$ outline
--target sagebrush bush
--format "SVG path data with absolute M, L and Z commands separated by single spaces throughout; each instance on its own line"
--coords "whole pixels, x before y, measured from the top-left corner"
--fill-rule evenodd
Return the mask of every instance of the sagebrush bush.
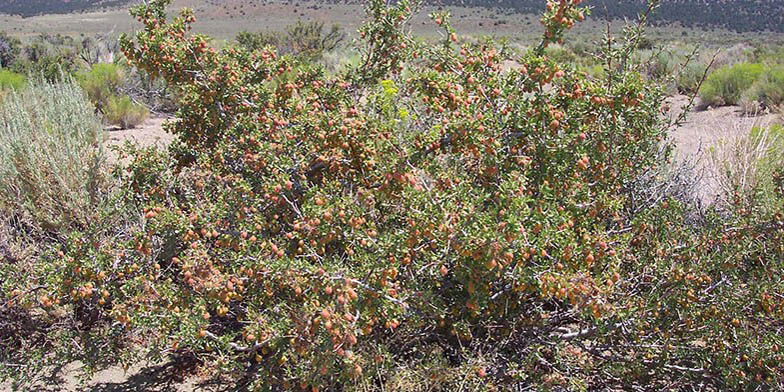
M 134 102 L 128 96 L 116 97 L 118 96 L 110 97 L 107 105 L 104 110 L 104 119 L 110 124 L 117 125 L 124 129 L 134 128 L 144 122 L 147 117 L 149 112 L 145 106 Z
M 57 83 L 38 81 L 24 90 L 7 94 L 0 105 L 0 206 L 5 216 L 19 214 L 22 218 L 31 219 L 35 226 L 48 231 L 84 226 L 91 218 L 100 194 L 103 175 L 104 154 L 101 146 L 101 125 L 94 113 L 94 109 L 78 85 L 68 81 Z
M 86 93 L 89 99 L 98 110 L 103 111 L 107 108 L 112 98 L 114 98 L 123 82 L 123 73 L 121 68 L 117 65 L 109 63 L 99 63 L 91 66 L 89 70 L 81 72 L 77 74 L 77 80 Z
M 767 67 L 762 73 L 757 81 L 752 84 L 742 95 L 742 100 L 749 102 L 755 102 L 767 109 L 778 110 L 784 105 L 784 65 L 777 65 L 775 66 Z
M 741 63 L 730 66 L 725 66 L 718 69 L 711 73 L 699 90 L 699 95 L 703 106 L 735 105 L 739 103 L 743 93 L 751 87 L 761 76 L 766 68 L 762 64 L 750 63 Z
M 51 81 L 59 81 L 64 76 L 72 75 L 79 70 L 81 62 L 78 52 L 76 40 L 70 36 L 58 34 L 54 35 L 46 34 L 40 34 L 24 46 L 21 54 L 12 65 L 12 69 L 17 72 L 46 78 Z
M 38 258 L 37 270 L 48 284 L 31 297 L 35 281 L 6 282 L 19 314 L 40 316 L 51 326 L 42 333 L 50 347 L 89 347 L 92 362 L 172 355 L 195 355 L 205 371 L 244 381 L 255 390 L 385 390 L 417 383 L 422 389 L 553 390 L 647 390 L 700 388 L 713 390 L 780 389 L 784 382 L 781 296 L 784 240 L 780 214 L 739 205 L 724 215 L 704 214 L 697 225 L 670 191 L 639 189 L 668 162 L 667 123 L 661 113 L 666 94 L 659 84 L 646 80 L 629 57 L 642 31 L 631 27 L 619 41 L 607 36 L 605 80 L 589 80 L 573 66 L 546 57 L 546 47 L 564 40 L 564 33 L 586 14 L 577 1 L 548 2 L 541 44 L 512 59 L 494 43 L 459 43 L 446 11 L 431 15 L 443 38 L 435 43 L 418 43 L 405 32 L 412 11 L 410 2 L 368 1 L 369 21 L 359 29 L 361 61 L 332 76 L 323 67 L 267 49 L 209 48 L 207 37 L 187 34 L 195 18 L 191 10 L 169 20 L 165 0 L 152 0 L 131 10 L 145 28 L 120 42 L 129 61 L 180 91 L 178 119 L 165 127 L 178 137 L 167 155 L 148 150 L 133 153 L 129 167 L 118 173 L 144 223 L 127 235 L 98 240 L 79 230 Z M 79 334 L 63 332 L 66 320 L 78 320 Z M 501 70 L 506 60 L 517 62 L 514 68 Z
M 687 63 L 686 66 L 677 73 L 677 88 L 680 93 L 685 94 L 692 94 L 697 93 L 703 78 L 706 74 L 706 71 L 708 67 L 708 63 L 704 62 L 699 59 L 694 59 Z
M 297 23 L 287 26 L 284 32 L 240 32 L 234 40 L 242 47 L 248 50 L 257 50 L 269 46 L 275 47 L 280 55 L 290 54 L 309 61 L 320 60 L 323 54 L 336 49 L 346 38 L 345 32 L 337 25 L 333 25 L 329 30 L 325 29 L 324 22 L 319 21 L 305 22 L 298 21 Z

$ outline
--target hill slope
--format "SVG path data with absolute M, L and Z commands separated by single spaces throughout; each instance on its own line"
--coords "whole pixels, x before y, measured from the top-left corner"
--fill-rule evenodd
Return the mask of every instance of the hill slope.
M 784 1 L 780 0 L 662 0 L 662 4 L 653 17 L 651 22 L 656 24 L 679 23 L 685 27 L 708 28 L 719 27 L 739 32 L 756 31 L 784 32 Z M 136 0 L 0 0 L 0 13 L 30 16 L 42 14 L 79 12 L 103 7 L 126 6 Z M 505 9 L 517 12 L 538 14 L 544 9 L 545 0 L 425 0 L 427 4 L 448 6 L 455 5 Z M 590 0 L 585 3 L 592 7 L 594 18 L 633 19 L 646 7 L 646 0 Z M 236 2 L 236 0 L 212 0 L 202 3 L 217 7 Z M 346 3 L 363 4 L 365 0 L 320 0 L 326 3 Z M 247 4 L 261 4 L 271 2 L 268 0 L 242 0 Z M 281 0 L 290 4 L 297 4 L 298 0 Z
M 120 6 L 124 6 L 132 2 L 132 0 L 0 0 L 0 13 L 5 14 L 26 16 L 31 16 L 43 14 L 54 14 L 78 12 L 90 10 L 105 7 Z
M 661 5 L 652 18 L 653 23 L 679 23 L 685 26 L 710 28 L 720 27 L 739 32 L 754 31 L 767 31 L 784 32 L 784 1 L 780 0 L 662 0 Z M 589 0 L 585 3 L 592 7 L 594 17 L 617 19 L 633 19 L 648 6 L 646 0 Z M 442 0 L 436 1 L 445 5 L 493 6 L 528 13 L 540 13 L 544 8 L 545 1 L 541 0 Z

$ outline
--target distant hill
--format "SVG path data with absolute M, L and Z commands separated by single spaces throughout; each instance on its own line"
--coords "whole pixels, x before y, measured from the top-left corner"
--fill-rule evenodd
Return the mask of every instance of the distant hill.
M 706 28 L 719 27 L 739 32 L 756 31 L 766 31 L 784 32 L 784 0 L 662 0 L 662 4 L 652 18 L 653 24 L 679 23 L 687 27 Z M 634 19 L 639 13 L 647 8 L 647 1 L 641 0 L 589 0 L 584 3 L 593 7 L 593 18 Z M 540 13 L 544 8 L 545 0 L 439 0 L 432 2 L 447 5 L 498 7 L 525 13 Z
M 5 14 L 20 15 L 26 17 L 44 14 L 58 14 L 78 12 L 99 9 L 105 7 L 109 7 L 124 6 L 132 2 L 132 0 L 0 0 L 0 13 Z
M 784 0 L 662 0 L 662 5 L 653 17 L 652 24 L 680 23 L 682 26 L 707 29 L 717 27 L 739 32 L 764 31 L 784 32 Z M 139 0 L 0 0 L 0 13 L 28 16 L 52 13 L 67 13 L 98 9 L 104 7 L 125 6 Z M 455 5 L 475 7 L 498 8 L 517 12 L 538 14 L 544 9 L 545 0 L 426 0 L 428 4 L 450 6 Z M 632 19 L 646 7 L 646 0 L 590 0 L 585 3 L 594 8 L 593 18 Z M 326 3 L 349 3 L 362 4 L 366 0 L 320 0 Z M 225 2 L 235 2 L 238 0 L 212 0 L 205 3 L 216 5 Z M 241 0 L 250 3 L 265 3 L 267 0 Z M 297 0 L 287 0 L 288 3 L 297 3 Z

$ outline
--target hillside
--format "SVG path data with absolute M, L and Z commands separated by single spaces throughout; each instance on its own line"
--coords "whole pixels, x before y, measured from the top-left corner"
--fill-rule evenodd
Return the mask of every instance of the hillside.
M 25 16 L 25 17 L 46 14 L 57 14 L 79 12 L 98 9 L 106 7 L 124 6 L 132 1 L 130 0 L 4 0 L 0 2 L 0 13 Z
M 678 23 L 687 27 L 708 29 L 717 27 L 739 32 L 758 31 L 784 32 L 784 2 L 777 0 L 720 0 L 716 1 L 698 0 L 663 0 L 662 4 L 651 20 L 655 24 Z M 5 0 L 0 3 L 0 13 L 27 16 L 45 14 L 78 12 L 116 6 L 125 6 L 134 0 Z M 485 7 L 532 14 L 539 14 L 546 3 L 542 0 L 425 0 L 431 5 Z M 594 8 L 594 16 L 598 18 L 623 19 L 632 19 L 647 6 L 644 0 L 592 0 L 587 3 Z M 253 6 L 270 2 L 266 0 L 244 0 L 240 2 L 232 0 L 212 0 L 202 3 L 217 8 L 223 8 L 231 11 L 240 9 L 244 6 Z M 362 4 L 364 0 L 322 0 L 326 3 L 349 3 Z M 293 5 L 297 5 L 297 0 L 285 1 Z
M 784 32 L 784 2 L 777 0 L 664 0 L 652 19 L 656 23 L 679 23 L 685 26 L 703 28 L 720 27 L 739 32 L 754 31 L 767 31 Z M 591 0 L 586 3 L 593 7 L 595 17 L 608 17 L 612 19 L 635 18 L 638 13 L 646 8 L 647 2 L 643 0 Z M 493 6 L 528 13 L 540 13 L 544 7 L 544 1 L 538 0 L 441 0 L 444 5 L 454 4 L 474 6 Z

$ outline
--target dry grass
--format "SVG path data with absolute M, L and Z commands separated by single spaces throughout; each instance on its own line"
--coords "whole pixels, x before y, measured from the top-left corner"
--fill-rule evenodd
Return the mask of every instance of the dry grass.
M 715 181 L 718 187 L 718 201 L 727 206 L 732 205 L 738 197 L 751 201 L 755 199 L 765 198 L 770 190 L 773 170 L 784 165 L 784 152 L 780 148 L 784 141 L 781 132 L 775 132 L 776 127 L 755 127 L 752 119 L 734 123 L 728 128 L 723 128 L 716 131 L 722 133 L 719 140 L 711 149 L 708 154 Z

